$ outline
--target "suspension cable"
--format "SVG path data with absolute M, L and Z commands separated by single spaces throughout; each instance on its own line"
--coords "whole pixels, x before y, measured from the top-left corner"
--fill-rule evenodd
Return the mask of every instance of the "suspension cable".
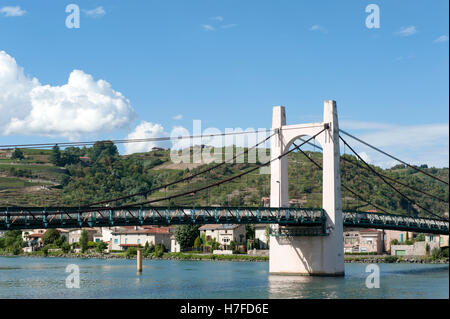
M 141 206 L 145 204 L 151 204 L 151 203 L 163 201 L 196 193 L 210 188 L 215 187 L 241 177 L 250 173 L 260 168 L 268 165 L 274 161 L 280 159 L 294 151 L 311 140 L 316 137 L 327 129 L 329 128 L 325 126 L 322 130 L 312 137 L 295 148 L 291 149 L 280 155 L 264 163 L 259 164 L 255 167 L 249 170 L 236 175 L 231 177 L 224 180 L 219 181 L 209 185 L 192 190 L 185 192 L 165 197 L 152 200 L 135 203 L 126 206 L 114 207 L 114 209 L 126 209 L 137 206 Z M 97 211 L 102 210 L 107 210 L 112 208 L 106 207 L 95 207 L 95 208 L 82 210 L 81 212 L 88 212 L 94 209 Z
M 369 201 L 364 199 L 359 195 L 346 186 L 341 182 L 341 186 L 345 189 L 364 202 L 369 205 L 372 206 L 385 213 L 391 215 L 390 213 L 389 213 L 384 209 L 374 204 Z M 323 169 L 321 165 L 311 158 L 305 152 L 299 148 L 299 151 L 309 160 L 317 167 L 321 170 Z M 294 146 L 297 146 L 295 145 L 297 144 L 293 143 Z
M 381 173 L 378 173 L 378 174 L 391 181 L 408 188 L 412 190 L 423 194 L 445 203 L 449 203 L 449 201 L 448 200 L 442 199 L 434 195 L 421 190 L 404 183 L 397 180 Z M 355 165 L 365 170 L 370 171 L 367 167 L 363 166 L 361 166 L 357 161 L 356 163 L 351 160 L 344 157 L 342 157 L 343 160 L 350 163 Z
M 114 202 L 121 200 L 127 199 L 132 197 L 145 195 L 161 189 L 164 189 L 170 186 L 183 182 L 190 180 L 202 174 L 207 173 L 224 165 L 229 162 L 234 160 L 239 157 L 245 155 L 251 150 L 268 141 L 268 140 L 277 133 L 273 133 L 273 134 L 241 153 L 236 155 L 232 158 L 222 162 L 209 168 L 202 170 L 201 171 L 181 179 L 147 190 L 128 195 L 107 200 L 91 203 L 83 207 L 89 207 L 95 205 L 99 205 L 107 203 Z
M 392 155 L 391 155 L 372 145 L 340 129 L 339 131 L 348 136 L 371 148 L 395 160 L 409 167 L 426 175 L 447 185 L 449 185 L 449 183 L 437 177 L 432 175 L 421 169 L 405 162 Z
M 423 210 L 429 214 L 434 216 L 440 219 L 444 219 L 442 217 L 431 212 L 431 211 L 424 207 L 418 204 L 400 191 L 395 187 L 391 184 L 382 176 L 368 164 L 364 161 L 354 149 L 339 135 L 339 137 L 346 145 L 358 158 L 361 161 L 375 174 L 379 176 L 383 181 L 404 198 L 410 202 L 416 205 Z
M 272 132 L 272 129 L 266 129 L 268 130 L 254 131 L 233 132 L 201 135 L 195 135 L 171 137 L 158 137 L 148 138 L 134 139 L 114 140 L 94 141 L 68 142 L 48 143 L 20 144 L 0 145 L 0 149 L 3 148 L 45 148 L 57 146 L 69 147 L 72 146 L 87 146 L 92 145 L 96 143 L 115 144 L 121 144 L 143 142 L 151 142 L 164 141 L 175 140 L 188 139 L 207 138 L 225 136 L 231 135 L 252 134 Z
M 449 204 L 449 201 L 438 197 L 434 195 L 421 190 L 404 183 L 399 181 L 384 174 L 378 173 L 387 179 L 398 184 L 408 188 L 412 190 L 423 194 L 445 203 Z M 344 156 L 342 156 L 341 155 L 341 159 L 350 163 L 355 164 L 352 160 L 348 159 Z M 363 166 L 356 162 L 357 166 L 368 171 L 370 171 L 367 167 Z M 316 146 L 318 149 L 323 150 L 320 146 Z M 345 155 L 345 144 L 343 144 L 344 148 L 344 155 Z M 307 143 L 311 145 L 313 144 L 309 143 Z M 301 138 L 298 139 L 302 140 Z M 303 152 L 302 150 L 299 151 Z

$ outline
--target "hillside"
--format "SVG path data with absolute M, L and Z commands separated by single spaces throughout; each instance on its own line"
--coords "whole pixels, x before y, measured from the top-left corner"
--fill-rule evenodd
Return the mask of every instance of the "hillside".
M 23 149 L 24 159 L 0 159 L 0 206 L 77 206 L 147 190 L 188 176 L 216 164 L 176 164 L 170 161 L 169 151 L 161 150 L 119 157 L 116 147 L 112 144 L 98 143 L 90 148 L 71 148 L 64 151 Z M 256 206 L 263 205 L 262 198 L 270 196 L 269 175 L 261 174 L 258 170 L 233 181 L 208 190 L 180 198 L 156 203 L 153 205 L 218 205 L 237 206 L 241 205 Z M 358 168 L 354 157 L 345 154 L 347 161 L 341 160 L 342 183 L 363 197 L 393 213 L 417 212 L 417 207 L 410 204 L 369 171 Z M 322 197 L 322 172 L 301 153 L 294 152 L 288 155 L 289 167 L 289 196 L 293 205 L 299 205 L 303 207 L 321 207 Z M 152 193 L 148 197 L 140 196 L 114 203 L 118 205 L 159 198 L 192 190 L 233 176 L 255 166 L 257 164 L 226 164 L 206 174 Z M 412 169 L 400 165 L 384 170 L 378 167 L 374 167 L 378 172 L 440 198 L 449 200 L 448 187 Z M 430 199 L 426 196 L 402 186 L 396 185 L 401 192 L 413 198 L 421 205 L 441 215 L 448 211 L 448 204 Z M 343 209 L 374 210 L 343 188 Z M 449 181 L 449 168 L 427 168 L 423 167 L 427 172 L 444 180 Z M 318 152 L 306 152 L 315 162 L 322 163 L 322 154 Z

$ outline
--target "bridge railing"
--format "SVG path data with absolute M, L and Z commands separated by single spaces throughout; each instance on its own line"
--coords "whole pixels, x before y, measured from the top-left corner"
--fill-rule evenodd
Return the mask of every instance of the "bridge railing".
M 432 219 L 428 218 L 399 215 L 386 214 L 362 212 L 355 212 L 343 212 L 343 218 L 344 226 L 350 226 L 366 228 L 374 228 L 398 230 L 443 234 L 448 234 L 449 230 L 449 222 L 444 220 Z
M 102 227 L 152 225 L 203 224 L 274 224 L 298 226 L 324 226 L 326 222 L 326 215 L 324 209 L 288 208 L 247 207 L 161 207 L 156 206 L 119 209 L 92 208 L 88 211 L 77 208 L 41 208 L 37 207 L 29 208 L 0 208 L 0 230 L 17 229 Z M 399 230 L 441 234 L 449 234 L 449 222 L 435 219 L 365 212 L 346 212 L 342 213 L 344 226 L 351 227 L 373 228 Z
M 60 228 L 103 227 L 120 226 L 155 225 L 198 224 L 229 224 L 233 223 L 246 224 L 264 223 L 269 224 L 281 223 L 286 224 L 319 225 L 325 222 L 325 212 L 320 209 L 288 208 L 248 207 L 195 207 L 191 208 L 183 207 L 141 207 L 137 208 L 115 209 L 93 208 L 89 211 L 84 211 L 78 208 L 13 208 L 3 209 L 0 215 L 0 229 Z

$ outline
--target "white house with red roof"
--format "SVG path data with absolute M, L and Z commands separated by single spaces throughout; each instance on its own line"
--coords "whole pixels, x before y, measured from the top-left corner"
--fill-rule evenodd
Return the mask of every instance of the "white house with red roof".
M 207 224 L 199 227 L 200 234 L 204 233 L 207 241 L 214 239 L 224 248 L 228 248 L 230 246 L 230 242 L 233 241 L 237 245 L 246 245 L 246 230 L 244 224 Z
M 118 227 L 113 231 L 111 233 L 111 239 L 110 250 L 125 250 L 130 247 L 144 247 L 147 242 L 151 245 L 163 244 L 166 249 L 169 250 L 171 249 L 171 237 L 173 233 L 171 227 L 161 227 L 145 226 L 139 227 Z

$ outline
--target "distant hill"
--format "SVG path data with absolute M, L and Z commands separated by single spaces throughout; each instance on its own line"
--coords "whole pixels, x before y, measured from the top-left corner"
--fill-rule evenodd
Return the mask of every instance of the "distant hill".
M 0 206 L 77 206 L 139 192 L 183 178 L 216 164 L 176 164 L 170 161 L 169 150 L 156 150 L 151 152 L 120 156 L 115 145 L 108 143 L 99 143 L 90 148 L 71 148 L 64 151 L 22 149 L 25 159 L 19 160 L 0 158 Z M 262 198 L 270 196 L 270 175 L 262 174 L 257 170 L 229 183 L 192 195 L 170 201 L 159 202 L 153 205 L 178 205 L 197 206 L 201 205 L 254 206 L 263 206 Z M 371 172 L 357 167 L 354 156 L 345 155 L 345 160 L 341 160 L 341 175 L 342 183 L 364 198 L 392 213 L 413 213 L 419 211 L 417 206 L 411 205 Z M 299 205 L 303 207 L 321 207 L 322 199 L 322 172 L 301 153 L 294 152 L 288 155 L 289 171 L 289 195 L 292 205 Z M 227 164 L 204 175 L 150 194 L 146 197 L 141 196 L 113 203 L 118 205 L 159 198 L 192 190 L 235 175 L 256 166 L 256 164 Z M 389 169 L 373 168 L 389 177 L 448 201 L 449 195 L 448 186 L 403 165 L 398 165 Z M 395 185 L 401 192 L 414 199 L 421 205 L 440 215 L 448 212 L 448 204 L 438 201 L 400 185 Z M 349 210 L 367 210 L 374 209 L 343 189 L 343 208 Z M 422 166 L 425 171 L 444 180 L 449 181 L 449 168 L 429 168 Z M 305 152 L 315 161 L 322 164 L 322 154 L 318 152 Z

